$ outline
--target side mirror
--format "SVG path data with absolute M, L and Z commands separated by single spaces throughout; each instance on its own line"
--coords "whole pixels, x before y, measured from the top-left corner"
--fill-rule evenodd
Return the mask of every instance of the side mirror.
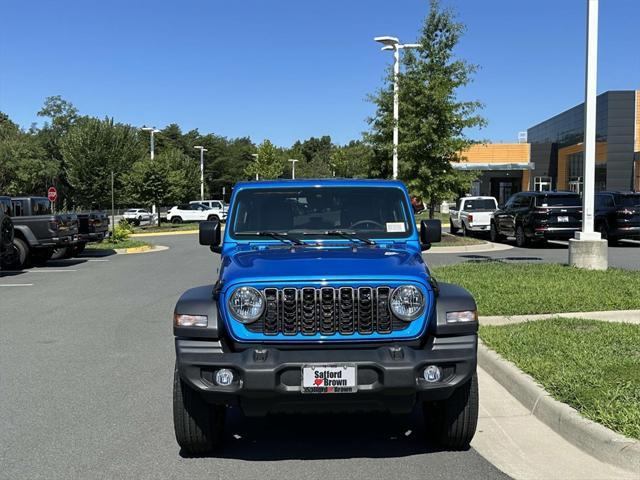
M 428 250 L 431 246 L 431 244 L 436 243 L 441 241 L 441 220 L 422 220 L 420 227 L 420 239 L 421 245 L 423 250 Z
M 199 225 L 199 241 L 200 245 L 209 246 L 212 251 L 216 253 L 221 253 L 221 226 L 220 221 L 214 220 L 212 221 L 202 221 Z

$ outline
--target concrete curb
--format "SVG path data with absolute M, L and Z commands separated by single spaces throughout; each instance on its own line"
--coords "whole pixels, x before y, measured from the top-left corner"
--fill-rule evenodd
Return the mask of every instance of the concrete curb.
M 145 246 L 137 247 L 122 249 L 115 249 L 115 253 L 122 255 L 138 254 L 145 253 L 151 253 L 160 251 L 164 251 L 170 248 L 165 246 L 159 246 L 155 245 L 153 246 Z
M 505 316 L 482 316 L 478 318 L 481 325 L 505 325 L 557 318 L 576 318 L 596 320 L 618 323 L 623 323 L 640 324 L 640 310 L 615 310 L 613 311 L 576 312 L 545 314 L 533 314 Z
M 196 234 L 200 231 L 196 230 L 179 230 L 181 231 L 167 232 L 160 232 L 138 233 L 134 233 L 129 236 L 133 238 L 140 237 L 147 237 L 164 236 L 183 235 L 187 235 Z
M 488 242 L 483 242 L 485 243 L 472 245 L 445 247 L 433 247 L 425 253 L 427 254 L 436 253 L 436 254 L 447 253 L 459 253 L 478 252 L 501 251 L 513 249 L 514 247 L 510 245 Z
M 594 457 L 602 461 L 632 472 L 640 472 L 640 442 L 616 433 L 601 425 L 583 417 L 573 408 L 552 398 L 550 394 L 537 384 L 533 378 L 520 370 L 512 363 L 506 360 L 479 341 L 478 354 L 478 364 L 506 389 L 536 417 L 572 444 Z

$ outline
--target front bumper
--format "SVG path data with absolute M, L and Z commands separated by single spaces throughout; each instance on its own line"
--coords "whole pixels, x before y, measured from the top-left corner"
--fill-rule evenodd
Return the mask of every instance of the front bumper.
M 640 239 L 640 226 L 638 227 L 632 226 L 634 227 L 620 227 L 609 231 L 609 237 L 617 239 Z
M 238 352 L 230 352 L 221 341 L 176 339 L 176 354 L 178 371 L 182 379 L 193 389 L 199 392 L 207 402 L 215 404 L 239 405 L 246 415 L 259 416 L 277 412 L 314 412 L 344 410 L 382 410 L 398 413 L 410 412 L 417 401 L 445 400 L 455 389 L 470 379 L 476 369 L 477 334 L 448 337 L 430 337 L 423 348 L 415 348 L 400 344 L 390 344 L 366 348 L 285 349 L 272 346 L 262 346 Z M 301 394 L 301 367 L 306 364 L 346 364 L 356 364 L 358 389 L 357 393 L 325 394 Z M 215 370 L 229 367 L 237 376 L 232 385 L 225 387 L 214 384 Z M 426 365 L 437 365 L 443 369 L 443 378 L 438 383 L 427 383 L 421 376 Z

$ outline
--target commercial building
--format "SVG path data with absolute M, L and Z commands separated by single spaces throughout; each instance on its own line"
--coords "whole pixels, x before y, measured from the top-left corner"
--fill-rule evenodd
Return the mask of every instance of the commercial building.
M 483 172 L 472 193 L 492 195 L 502 201 L 510 194 L 523 190 L 569 190 L 581 193 L 583 186 L 584 103 L 552 117 L 532 127 L 527 130 L 527 143 L 475 145 L 461 154 L 464 160 L 453 167 L 464 170 L 479 170 Z M 640 90 L 608 91 L 597 97 L 596 179 L 596 191 L 603 190 L 640 191 Z

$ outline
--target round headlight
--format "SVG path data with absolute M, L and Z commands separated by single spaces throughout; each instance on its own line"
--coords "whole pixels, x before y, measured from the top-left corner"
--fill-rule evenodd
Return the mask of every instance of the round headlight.
M 229 300 L 229 307 L 232 314 L 236 319 L 243 323 L 251 323 L 257 320 L 263 313 L 265 306 L 265 302 L 264 298 L 259 291 L 251 287 L 241 287 L 234 291 Z
M 410 285 L 402 285 L 395 289 L 392 294 L 390 304 L 393 314 L 404 321 L 411 321 L 416 319 L 422 311 L 424 306 L 424 297 L 421 291 L 417 287 Z

